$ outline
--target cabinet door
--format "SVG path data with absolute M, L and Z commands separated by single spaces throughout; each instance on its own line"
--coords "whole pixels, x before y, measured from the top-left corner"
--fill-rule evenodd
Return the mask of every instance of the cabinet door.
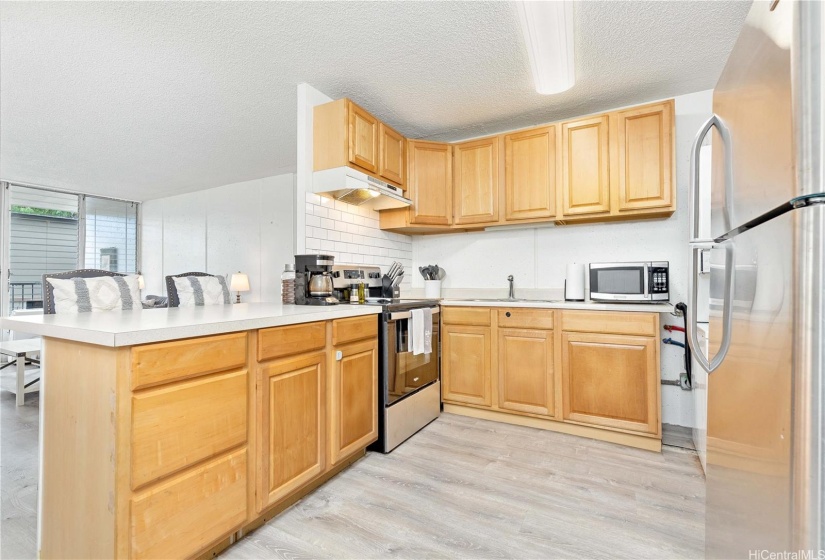
M 380 146 L 380 167 L 379 172 L 381 176 L 390 181 L 397 183 L 403 187 L 404 185 L 406 162 L 406 139 L 400 134 L 391 128 L 380 122 L 379 128 Z
M 377 419 L 378 409 L 377 398 L 378 364 L 377 339 L 362 342 L 334 348 L 336 355 L 335 364 L 331 371 L 330 436 L 331 464 L 336 464 L 354 452 L 364 448 L 378 439 Z M 340 351 L 340 359 L 336 354 Z
M 349 162 L 371 172 L 378 172 L 379 148 L 379 128 L 377 119 L 355 104 L 350 101 L 349 106 Z
M 659 384 L 657 338 L 589 333 L 565 332 L 562 336 L 562 355 L 564 419 L 590 424 L 660 435 L 659 408 Z
M 549 416 L 554 416 L 555 410 L 554 404 L 555 394 L 553 358 L 554 337 L 552 331 L 509 329 L 498 329 L 498 407 L 503 409 Z
M 608 117 L 606 115 L 564 123 L 562 129 L 563 182 L 562 189 L 563 214 L 573 216 L 597 214 L 607 214 L 610 210 L 608 127 Z
M 671 206 L 673 185 L 673 102 L 668 102 L 650 106 L 617 112 L 617 135 L 618 167 L 617 182 L 619 211 L 628 211 Z
M 454 200 L 456 224 L 472 224 L 498 221 L 499 161 L 499 136 L 457 144 L 454 147 Z
M 556 187 L 556 127 L 550 126 L 504 135 L 505 165 L 505 219 L 509 221 L 536 218 L 550 218 L 555 215 Z
M 408 144 L 409 156 L 409 171 L 407 179 L 408 195 L 413 202 L 410 212 L 410 223 L 425 225 L 452 225 L 452 157 L 450 144 L 410 140 Z
M 320 474 L 324 468 L 324 433 L 325 379 L 327 355 L 324 351 L 273 362 L 260 368 L 261 412 L 259 430 L 261 442 L 259 457 L 261 464 L 259 470 L 258 512 L 265 509 Z
M 491 327 L 486 327 L 444 325 L 442 337 L 442 393 L 444 401 L 492 406 L 491 374 Z

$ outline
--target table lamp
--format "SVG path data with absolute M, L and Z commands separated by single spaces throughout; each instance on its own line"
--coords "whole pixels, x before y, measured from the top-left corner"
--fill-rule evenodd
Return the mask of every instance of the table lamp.
M 245 292 L 250 290 L 249 280 L 248 275 L 240 272 L 231 274 L 230 289 L 237 292 L 236 304 L 241 302 L 241 292 Z

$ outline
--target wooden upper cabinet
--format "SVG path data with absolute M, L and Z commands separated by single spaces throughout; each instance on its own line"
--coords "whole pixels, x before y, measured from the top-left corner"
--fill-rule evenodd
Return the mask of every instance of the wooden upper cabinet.
M 499 179 L 499 147 L 500 137 L 492 137 L 454 145 L 454 223 L 458 225 L 497 222 L 499 218 L 498 205 Z
M 379 148 L 380 152 L 379 163 L 379 174 L 384 178 L 399 184 L 403 186 L 405 181 L 406 157 L 406 140 L 402 135 L 383 123 L 379 123 Z
M 413 202 L 410 212 L 409 220 L 411 224 L 432 225 L 450 225 L 452 221 L 452 156 L 450 144 L 410 140 L 408 144 L 409 156 L 408 190 L 407 194 Z
M 563 214 L 573 216 L 606 214 L 610 212 L 609 153 L 608 134 L 609 120 L 607 115 L 603 115 L 569 122 L 562 124 L 562 153 L 563 179 L 562 192 Z
M 354 103 L 350 101 L 348 121 L 349 131 L 349 162 L 371 172 L 378 172 L 379 162 L 379 121 L 374 117 Z
M 673 176 L 673 101 L 618 112 L 616 122 L 617 131 L 615 135 L 618 158 L 618 169 L 616 174 L 619 212 L 672 206 Z
M 341 99 L 332 102 L 316 106 L 313 111 L 313 170 L 318 171 L 346 166 L 356 168 L 382 180 L 404 186 L 406 162 L 406 139 L 400 134 L 348 99 Z
M 556 212 L 556 126 L 549 126 L 504 135 L 505 167 L 504 214 L 507 221 L 516 220 L 554 217 Z

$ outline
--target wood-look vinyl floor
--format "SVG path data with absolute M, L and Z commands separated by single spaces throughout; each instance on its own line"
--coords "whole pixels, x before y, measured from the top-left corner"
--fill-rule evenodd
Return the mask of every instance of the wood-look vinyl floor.
M 223 553 L 223 558 L 634 558 L 702 558 L 704 537 L 704 478 L 695 453 L 666 446 L 660 454 L 544 431 L 445 414 L 389 455 L 371 453 L 309 496 Z M 16 407 L 13 394 L 0 391 L 0 559 L 31 559 L 36 557 L 36 527 L 38 394 L 28 394 L 24 407 Z
M 0 559 L 36 559 L 36 526 L 38 467 L 39 400 L 39 393 L 26 394 L 24 406 L 17 407 L 15 397 L 12 393 L 0 390 Z
M 704 541 L 704 478 L 695 453 L 668 447 L 660 454 L 534 429 L 451 415 L 444 415 L 389 455 L 372 453 L 300 502 L 223 553 L 226 559 L 272 558 L 703 558 Z

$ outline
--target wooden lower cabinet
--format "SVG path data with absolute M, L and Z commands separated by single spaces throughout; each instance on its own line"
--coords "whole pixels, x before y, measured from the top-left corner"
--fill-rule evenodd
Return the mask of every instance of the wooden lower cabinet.
M 376 441 L 378 436 L 378 406 L 377 402 L 378 358 L 377 340 L 373 339 L 335 348 L 335 364 L 330 373 L 330 463 L 334 466 L 353 453 Z
M 321 474 L 324 469 L 326 386 L 326 371 L 327 353 L 316 352 L 266 364 L 260 368 L 260 407 L 257 506 L 258 511 L 262 511 L 304 484 Z
M 498 329 L 498 408 L 547 416 L 555 416 L 554 344 L 553 331 L 509 329 Z
M 658 451 L 661 447 L 658 314 L 653 313 L 525 308 L 447 307 L 442 311 L 442 395 L 446 411 L 575 434 Z
M 134 496 L 131 502 L 130 523 L 131 557 L 148 559 L 189 557 L 204 549 L 216 539 L 241 525 L 247 517 L 247 448 L 239 450 L 206 463 Z
M 562 360 L 564 419 L 578 422 L 652 434 L 660 434 L 659 409 L 658 341 L 652 337 L 576 332 L 564 332 L 562 336 Z
M 215 336 L 115 348 L 49 338 L 43 339 L 50 389 L 41 399 L 46 412 L 42 426 L 43 454 L 39 558 L 190 558 L 211 555 L 232 543 L 237 532 L 254 528 L 353 462 L 377 436 L 378 357 L 375 314 L 353 320 L 326 321 Z M 350 342 L 335 347 L 333 337 Z
M 442 392 L 443 400 L 452 402 L 488 406 L 492 405 L 491 366 L 491 327 L 456 325 L 445 325 L 442 331 Z

